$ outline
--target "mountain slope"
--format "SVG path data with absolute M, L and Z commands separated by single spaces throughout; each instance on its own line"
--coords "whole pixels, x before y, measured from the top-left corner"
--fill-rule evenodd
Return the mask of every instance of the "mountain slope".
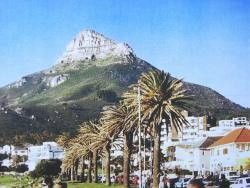
M 22 129 L 23 123 L 19 123 L 32 117 L 32 121 L 44 128 L 43 131 L 47 130 L 47 134 L 42 136 L 46 139 L 54 139 L 56 135 L 60 134 L 65 131 L 69 132 L 73 132 L 81 122 L 91 119 L 97 118 L 104 106 L 113 104 L 117 102 L 122 92 L 126 90 L 129 85 L 136 82 L 141 74 L 155 68 L 143 60 L 137 57 L 130 46 L 124 43 L 118 43 L 94 31 L 87 30 L 80 33 L 70 42 L 61 58 L 58 59 L 58 63 L 50 69 L 26 76 L 18 81 L 0 89 L 0 105 L 12 109 L 16 116 L 20 117 L 23 120 L 12 122 L 16 119 L 9 118 L 7 124 L 0 119 L 0 128 L 4 127 L 6 131 L 12 132 L 12 126 Z M 190 112 L 195 115 L 213 114 L 218 118 L 235 115 L 249 115 L 248 110 L 232 102 L 210 88 L 185 82 L 185 86 L 189 93 L 193 95 L 195 100 L 190 103 Z M 42 139 L 35 139 L 31 142 L 41 141 Z

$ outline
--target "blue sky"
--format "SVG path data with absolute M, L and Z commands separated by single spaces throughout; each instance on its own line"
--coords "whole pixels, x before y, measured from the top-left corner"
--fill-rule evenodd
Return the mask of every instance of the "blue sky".
M 80 1 L 46 0 L 2 0 L 0 4 L 0 87 L 18 79 L 25 75 L 50 67 L 63 52 L 69 41 L 80 31 L 87 28 L 91 28 L 109 37 L 121 42 L 126 42 L 131 45 L 137 55 L 158 68 L 170 72 L 174 76 L 183 78 L 187 81 L 209 86 L 239 104 L 250 108 L 250 85 L 249 81 L 250 65 L 250 1 L 232 0 L 187 1 L 183 0 L 140 0 L 128 0 L 124 1 L 116 0 L 84 0 Z

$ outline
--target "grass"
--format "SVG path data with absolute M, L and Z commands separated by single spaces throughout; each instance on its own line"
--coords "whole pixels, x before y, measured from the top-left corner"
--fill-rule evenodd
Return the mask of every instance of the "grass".
M 0 185 L 10 185 L 14 183 L 12 182 L 16 180 L 12 177 L 10 176 L 1 176 L 0 179 Z
M 27 177 L 21 177 L 5 176 L 1 176 L 0 179 L 0 185 L 4 185 L 8 187 L 8 188 L 11 187 L 21 187 L 25 186 L 24 187 L 28 185 L 28 181 Z
M 26 177 L 20 178 L 19 179 L 11 176 L 1 176 L 0 179 L 0 186 L 6 186 L 8 188 L 16 187 L 17 188 L 24 186 L 25 188 L 27 185 L 27 179 Z M 108 186 L 104 184 L 88 183 L 70 182 L 68 182 L 67 185 L 68 188 L 105 188 L 112 187 L 119 188 L 123 188 L 123 186 L 121 185 L 114 185 Z

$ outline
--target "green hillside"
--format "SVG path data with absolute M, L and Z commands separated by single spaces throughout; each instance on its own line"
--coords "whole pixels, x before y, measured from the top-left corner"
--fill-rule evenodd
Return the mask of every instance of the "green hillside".
M 0 114 L 0 128 L 5 131 L 1 131 L 1 139 L 0 143 L 33 143 L 40 142 L 44 140 L 54 140 L 58 134 L 65 132 L 69 132 L 73 133 L 83 121 L 97 118 L 104 106 L 115 104 L 119 100 L 121 93 L 127 89 L 129 85 L 136 82 L 142 73 L 154 69 L 151 65 L 138 58 L 125 59 L 117 57 L 108 57 L 110 58 L 95 60 L 88 60 L 62 65 L 57 65 L 50 70 L 37 73 L 24 77 L 25 81 L 21 86 L 16 87 L 12 84 L 0 89 L 0 104 L 14 110 L 20 109 L 19 115 L 12 111 L 11 115 Z M 189 93 L 194 96 L 194 100 L 190 104 L 190 113 L 194 115 L 212 115 L 219 119 L 227 117 L 240 115 L 249 116 L 248 110 L 232 102 L 210 88 L 185 82 L 185 86 Z M 50 87 L 46 81 L 49 78 L 58 76 L 59 75 L 67 75 L 67 80 L 60 84 L 54 87 Z M 33 117 L 32 121 L 29 117 Z

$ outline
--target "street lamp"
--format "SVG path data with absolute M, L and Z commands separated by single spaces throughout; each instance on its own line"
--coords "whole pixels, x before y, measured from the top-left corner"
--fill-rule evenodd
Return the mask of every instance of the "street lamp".
M 144 174 L 146 170 L 146 127 L 145 123 L 143 127 L 144 129 L 144 136 L 143 134 L 144 138 Z

